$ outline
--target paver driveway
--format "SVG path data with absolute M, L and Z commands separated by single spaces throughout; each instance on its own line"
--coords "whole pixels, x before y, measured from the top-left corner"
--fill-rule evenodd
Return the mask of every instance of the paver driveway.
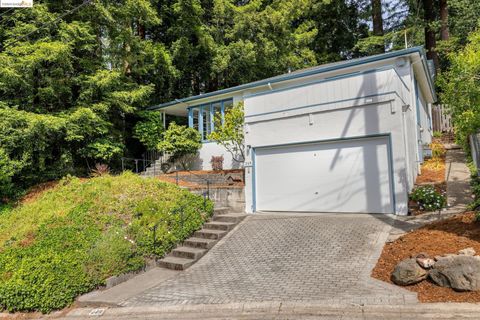
M 211 251 L 192 267 L 172 278 L 138 295 L 123 302 L 123 306 L 136 306 L 158 304 L 210 304 L 236 302 L 267 301 L 314 301 L 326 303 L 391 304 L 416 303 L 416 295 L 408 291 L 368 277 L 379 255 L 390 228 L 380 216 L 354 214 L 284 215 L 261 215 L 248 217 L 232 232 L 215 246 Z

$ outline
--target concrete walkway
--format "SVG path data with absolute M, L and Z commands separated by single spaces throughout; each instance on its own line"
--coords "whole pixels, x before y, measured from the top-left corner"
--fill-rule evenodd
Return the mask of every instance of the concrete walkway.
M 447 211 L 452 212 L 462 212 L 466 210 L 468 205 L 473 199 L 470 184 L 470 172 L 466 164 L 466 154 L 462 149 L 458 148 L 447 149 L 446 160 L 446 170 L 447 192 Z

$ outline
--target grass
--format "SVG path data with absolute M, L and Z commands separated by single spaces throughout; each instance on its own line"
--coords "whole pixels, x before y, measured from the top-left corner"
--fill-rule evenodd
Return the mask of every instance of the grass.
M 103 284 L 108 277 L 141 268 L 146 258 L 154 255 L 161 256 L 201 226 L 213 210 L 213 204 L 174 185 L 153 179 L 144 179 L 132 174 L 127 173 L 119 176 L 105 176 L 82 181 L 75 178 L 66 178 L 55 187 L 43 193 L 34 199 L 16 207 L 0 207 L 0 309 L 11 311 L 38 311 L 47 312 L 67 306 L 80 294 L 87 292 Z M 154 225 L 158 225 L 155 246 L 151 230 Z

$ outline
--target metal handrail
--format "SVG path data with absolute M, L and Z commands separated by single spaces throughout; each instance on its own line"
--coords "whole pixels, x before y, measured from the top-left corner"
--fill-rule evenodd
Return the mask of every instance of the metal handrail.
M 188 170 L 184 170 L 180 171 L 176 170 L 178 171 L 175 171 L 176 177 L 176 184 L 178 187 L 179 183 L 179 172 L 187 172 L 192 175 L 197 177 L 205 181 L 206 181 L 207 190 L 205 194 L 204 192 L 204 206 L 206 206 L 206 199 L 210 200 L 210 186 L 211 182 L 210 180 L 192 172 L 193 171 Z
M 135 165 L 135 173 L 139 174 L 139 171 L 145 171 L 147 167 L 147 165 L 151 165 L 152 163 L 152 161 L 144 159 L 140 159 L 125 157 L 121 157 L 121 166 L 122 172 L 125 171 L 125 162 L 132 159 Z M 143 163 L 143 170 L 139 170 L 139 166 L 138 165 L 139 163 Z
M 153 254 L 155 257 L 157 256 L 156 251 L 158 242 L 157 241 L 157 230 L 161 223 L 164 223 L 168 221 L 165 219 L 161 219 L 161 220 L 157 222 L 154 226 L 149 229 L 152 233 Z M 182 231 L 184 227 L 184 220 L 185 222 L 184 215 L 184 209 L 185 207 L 186 206 L 182 205 L 178 208 L 173 208 L 172 211 L 173 215 L 177 214 L 179 211 L 181 219 L 180 222 L 181 227 Z

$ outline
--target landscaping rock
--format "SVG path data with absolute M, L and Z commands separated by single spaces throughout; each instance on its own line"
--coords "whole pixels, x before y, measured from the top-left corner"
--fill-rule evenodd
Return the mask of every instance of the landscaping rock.
M 445 254 L 443 255 L 435 256 L 434 259 L 435 261 L 439 261 L 441 259 L 453 257 L 458 256 L 455 254 Z
M 474 256 L 459 255 L 439 259 L 435 264 L 429 275 L 432 280 L 438 285 L 444 287 L 449 287 L 457 291 L 475 291 L 480 290 L 480 257 Z
M 392 281 L 396 284 L 404 286 L 414 284 L 426 279 L 428 274 L 426 270 L 421 267 L 420 266 L 415 258 L 409 258 L 411 259 L 406 259 L 397 264 L 392 275 Z
M 416 260 L 419 265 L 423 268 L 425 269 L 429 269 L 433 267 L 435 263 L 435 260 L 431 258 L 423 257 L 417 257 Z
M 473 248 L 470 247 L 468 248 L 463 249 L 458 252 L 459 255 L 471 256 L 475 256 L 476 252 Z

